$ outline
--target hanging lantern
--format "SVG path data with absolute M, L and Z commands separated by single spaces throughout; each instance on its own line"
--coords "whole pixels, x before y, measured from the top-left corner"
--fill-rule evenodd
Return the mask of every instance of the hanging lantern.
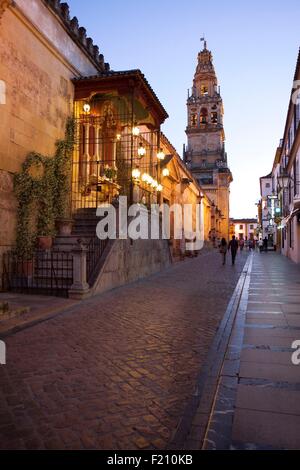
M 157 157 L 159 160 L 163 160 L 165 157 L 165 155 L 161 147 L 158 153 L 157 152 Z
M 138 136 L 140 133 L 140 129 L 136 126 L 135 125 L 132 129 L 132 133 L 134 136 Z
M 134 168 L 132 171 L 132 175 L 133 179 L 138 180 L 139 180 L 140 176 L 140 174 L 141 174 L 139 169 L 138 168 Z
M 162 175 L 165 177 L 169 176 L 170 173 L 168 168 L 164 168 L 162 171 Z
M 146 150 L 142 143 L 139 144 L 138 153 L 139 157 L 143 157 L 146 153 Z

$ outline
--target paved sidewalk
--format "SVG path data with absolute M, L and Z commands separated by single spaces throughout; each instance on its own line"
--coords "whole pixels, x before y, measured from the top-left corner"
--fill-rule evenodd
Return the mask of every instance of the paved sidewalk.
M 7 353 L 7 364 L 0 367 L 0 447 L 16 449 L 163 449 L 167 447 L 184 412 L 186 404 L 195 393 L 196 380 L 245 263 L 248 254 L 238 254 L 236 265 L 221 266 L 221 257 L 217 251 L 203 252 L 198 258 L 188 259 L 148 278 L 80 302 L 55 317 L 6 337 Z
M 300 340 L 300 267 L 277 253 L 255 253 L 248 274 L 248 279 L 244 286 L 239 309 L 222 371 L 219 378 L 218 390 L 210 416 L 210 421 L 202 449 L 300 449 L 300 365 L 293 365 L 291 358 L 294 351 L 291 347 L 293 340 Z
M 0 315 L 0 338 L 28 327 L 32 326 L 37 323 L 53 317 L 63 311 L 77 304 L 77 300 L 56 297 L 52 297 L 41 295 L 29 295 L 17 293 L 5 292 L 0 292 L 0 302 L 8 302 L 11 310 L 20 311 L 20 313 L 8 319 L 3 320 Z

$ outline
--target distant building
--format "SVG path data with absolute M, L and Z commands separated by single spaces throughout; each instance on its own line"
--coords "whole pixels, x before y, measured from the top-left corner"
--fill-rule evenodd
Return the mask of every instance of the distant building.
M 258 223 L 256 218 L 243 218 L 241 219 L 230 219 L 231 230 L 231 234 L 236 236 L 237 239 L 250 239 L 257 238 L 257 231 Z
M 186 132 L 188 142 L 184 152 L 184 160 L 195 178 L 214 204 L 215 217 L 212 229 L 215 236 L 229 238 L 229 202 L 230 184 L 232 180 L 232 175 L 227 162 L 227 155 L 225 151 L 225 137 L 223 125 L 223 104 L 213 63 L 212 54 L 207 48 L 205 40 L 204 48 L 198 55 L 198 62 L 193 83 L 192 91 L 187 100 L 187 123 Z
M 278 240 L 280 238 L 281 252 L 295 262 L 300 263 L 300 128 L 299 124 L 300 118 L 300 96 L 299 91 L 300 69 L 300 51 L 299 51 L 290 98 L 283 137 L 280 143 L 280 153 L 276 163 L 273 167 L 274 188 L 277 194 L 279 208 L 278 212 L 279 216 L 278 225 Z
M 268 240 L 269 246 L 273 246 L 276 242 L 276 233 L 275 214 L 276 200 L 277 198 L 274 192 L 273 183 L 272 173 L 269 174 L 260 178 L 260 190 L 261 198 L 260 202 L 261 210 L 260 230 L 260 234 L 263 239 L 267 236 Z
M 300 128 L 299 124 L 300 120 L 300 95 L 299 91 L 300 69 L 300 50 L 299 52 L 291 92 L 289 104 L 283 136 L 276 151 L 271 172 L 267 176 L 260 178 L 261 200 L 258 205 L 259 215 L 261 221 L 263 237 L 267 236 L 270 244 L 274 243 L 274 246 L 295 262 L 300 263 Z

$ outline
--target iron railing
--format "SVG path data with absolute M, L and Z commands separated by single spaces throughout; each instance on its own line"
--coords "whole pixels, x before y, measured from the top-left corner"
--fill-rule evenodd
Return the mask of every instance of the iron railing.
M 49 295 L 63 297 L 68 297 L 68 291 L 73 282 L 73 258 L 71 252 L 55 251 L 45 251 L 39 250 L 34 253 L 32 257 L 21 257 L 12 251 L 3 254 L 2 287 L 4 290 L 29 294 L 36 294 Z
M 108 238 L 103 240 L 93 236 L 87 246 L 86 267 L 87 281 L 91 287 L 94 283 L 97 275 L 99 271 L 99 267 L 101 262 L 101 258 L 105 248 L 108 242 Z

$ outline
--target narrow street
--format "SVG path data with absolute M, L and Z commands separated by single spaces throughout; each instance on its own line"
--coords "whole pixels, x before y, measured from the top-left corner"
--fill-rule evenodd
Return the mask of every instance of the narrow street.
M 175 432 L 186 405 L 194 391 L 196 380 L 248 256 L 246 252 L 238 253 L 236 265 L 232 267 L 228 256 L 226 267 L 221 265 L 221 257 L 218 250 L 201 252 L 198 258 L 188 259 L 146 279 L 81 302 L 55 317 L 5 338 L 7 349 L 7 365 L 0 368 L 1 395 L 0 406 L 0 448 L 31 449 L 165 449 Z

